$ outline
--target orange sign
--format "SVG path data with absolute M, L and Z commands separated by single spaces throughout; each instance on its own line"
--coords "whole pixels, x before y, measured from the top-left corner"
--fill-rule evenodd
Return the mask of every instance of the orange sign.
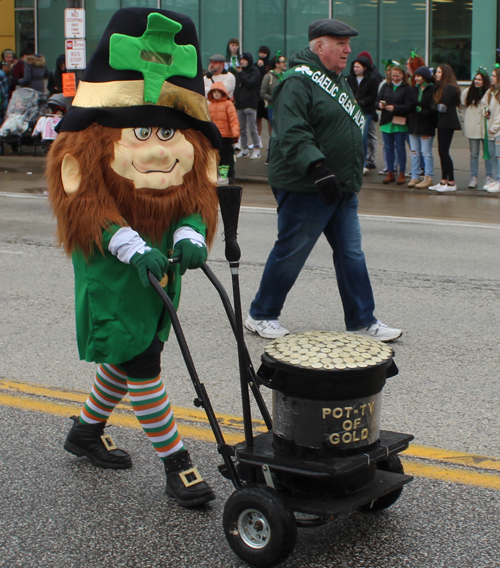
M 66 72 L 62 74 L 62 78 L 63 94 L 66 97 L 74 97 L 76 94 L 76 84 L 75 73 Z

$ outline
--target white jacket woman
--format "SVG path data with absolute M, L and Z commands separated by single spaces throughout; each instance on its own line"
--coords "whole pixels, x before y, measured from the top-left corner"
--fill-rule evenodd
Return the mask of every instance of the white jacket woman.
M 490 155 L 493 159 L 495 170 L 495 181 L 482 187 L 489 192 L 494 193 L 500 193 L 500 96 L 498 74 L 498 69 L 493 69 L 491 77 L 491 86 L 486 93 L 482 100 L 484 114 L 487 118 L 487 131 L 489 143 L 488 147 Z
M 490 87 L 490 80 L 485 68 L 479 68 L 476 72 L 474 78 L 469 87 L 462 92 L 461 99 L 462 104 L 465 110 L 464 115 L 463 132 L 465 137 L 469 139 L 470 153 L 470 165 L 471 179 L 468 187 L 475 190 L 478 186 L 479 160 L 480 150 L 482 144 L 483 152 L 488 145 L 488 139 L 485 140 L 485 117 L 483 109 L 482 99 Z M 493 173 L 493 164 L 491 159 L 485 160 L 486 178 L 484 185 L 488 185 L 494 182 Z

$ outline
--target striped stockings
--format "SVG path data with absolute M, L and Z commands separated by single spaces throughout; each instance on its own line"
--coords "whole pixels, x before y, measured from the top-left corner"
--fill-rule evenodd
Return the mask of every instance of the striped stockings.
M 114 409 L 128 391 L 134 412 L 160 458 L 165 459 L 170 455 L 184 448 L 175 420 L 163 382 L 160 376 L 146 379 L 129 378 L 119 367 L 106 364 L 100 364 L 97 371 L 94 385 L 90 395 L 81 411 L 80 418 L 81 423 L 95 424 L 106 421 Z

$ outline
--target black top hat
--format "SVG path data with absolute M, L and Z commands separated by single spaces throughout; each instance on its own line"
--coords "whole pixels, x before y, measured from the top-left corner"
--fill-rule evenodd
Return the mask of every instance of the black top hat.
M 71 107 L 58 125 L 58 131 L 80 131 L 95 123 L 112 128 L 128 128 L 144 126 L 162 126 L 178 129 L 194 128 L 205 135 L 216 149 L 220 146 L 220 134 L 211 119 L 204 93 L 203 72 L 197 35 L 193 21 L 187 16 L 173 11 L 142 8 L 126 8 L 117 11 L 111 19 L 84 73 Z

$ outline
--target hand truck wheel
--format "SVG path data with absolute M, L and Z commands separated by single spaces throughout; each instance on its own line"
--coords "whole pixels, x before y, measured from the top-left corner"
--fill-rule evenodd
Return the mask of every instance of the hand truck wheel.
M 398 500 L 404 488 L 401 487 L 361 507 L 362 511 L 374 512 L 386 509 L 393 505 Z M 398 454 L 393 454 L 388 457 L 388 459 L 377 463 L 377 469 L 393 473 L 404 474 L 404 469 Z
M 242 559 L 250 565 L 264 568 L 273 566 L 281 562 L 290 555 L 296 543 L 297 527 L 293 512 L 289 506 L 275 490 L 263 485 L 251 485 L 236 490 L 225 504 L 223 518 L 223 525 L 227 541 L 235 553 Z

